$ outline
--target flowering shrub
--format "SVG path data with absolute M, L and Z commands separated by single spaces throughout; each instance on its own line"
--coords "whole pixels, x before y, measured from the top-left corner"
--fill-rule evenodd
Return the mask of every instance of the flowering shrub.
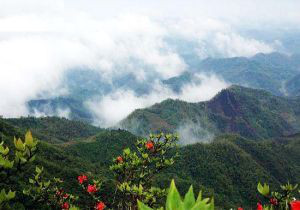
M 81 187 L 88 197 L 89 198 L 88 202 L 88 206 L 89 206 L 92 208 L 99 210 L 103 210 L 106 206 L 101 200 L 101 195 L 99 194 L 99 190 L 102 184 L 99 180 L 92 180 L 92 184 L 88 182 L 90 181 L 89 180 L 87 176 L 83 174 L 83 175 L 78 176 L 78 182 Z
M 265 204 L 259 203 L 257 205 L 257 210 L 287 210 L 291 209 L 292 210 L 300 210 L 300 201 L 297 201 L 295 197 L 297 192 L 298 187 L 297 183 L 296 185 L 287 184 L 285 185 L 281 185 L 281 192 L 271 192 L 270 189 L 269 185 L 265 184 L 263 185 L 259 182 L 257 188 L 258 191 L 263 197 L 265 201 Z M 298 192 L 299 194 L 299 189 Z
M 109 168 L 114 172 L 116 181 L 116 206 L 119 208 L 137 209 L 137 199 L 152 207 L 157 205 L 158 202 L 166 193 L 165 189 L 161 189 L 153 186 L 152 183 L 155 175 L 164 169 L 172 165 L 177 154 L 175 150 L 178 139 L 177 135 L 170 135 L 160 134 L 158 135 L 150 135 L 149 139 L 137 140 L 136 147 L 137 151 L 132 151 L 128 148 L 124 150 L 122 156 L 118 156 L 114 161 L 114 164 Z
M 36 206 L 44 206 L 45 204 L 53 209 L 70 209 L 70 208 L 74 209 L 76 207 L 72 204 L 79 198 L 77 197 L 76 197 L 71 194 L 64 192 L 64 191 L 61 186 L 62 180 L 58 178 L 54 178 L 51 180 L 44 180 L 42 176 L 43 170 L 43 168 L 36 167 L 36 173 L 33 177 L 33 179 L 29 178 L 29 188 L 23 190 L 23 193 L 28 196 L 32 199 Z

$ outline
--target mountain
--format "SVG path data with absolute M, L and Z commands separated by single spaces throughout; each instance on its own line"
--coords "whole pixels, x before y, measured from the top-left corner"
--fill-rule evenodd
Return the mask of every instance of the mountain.
M 208 58 L 196 63 L 194 66 L 193 63 L 190 70 L 177 77 L 164 81 L 165 84 L 167 84 L 175 90 L 177 90 L 185 84 L 189 83 L 192 79 L 194 74 L 204 73 L 209 74 L 214 74 L 222 78 L 227 82 L 233 84 L 245 86 L 253 88 L 266 90 L 276 95 L 286 95 L 284 84 L 295 76 L 300 73 L 300 66 L 299 55 L 295 55 L 289 56 L 275 52 L 268 54 L 259 53 L 252 57 L 214 58 Z
M 201 79 L 197 79 L 197 74 L 212 74 L 217 76 L 226 82 L 232 84 L 240 85 L 252 88 L 263 89 L 280 96 L 287 95 L 294 96 L 299 94 L 297 88 L 298 80 L 296 76 L 300 74 L 300 64 L 299 53 L 291 56 L 274 52 L 269 54 L 260 53 L 252 57 L 213 58 L 207 58 L 202 60 L 195 56 L 191 58 L 186 54 L 184 58 L 187 63 L 187 70 L 178 76 L 167 79 L 158 78 L 155 74 L 147 75 L 147 77 L 141 80 L 135 75 L 131 73 L 117 75 L 110 79 L 106 79 L 105 75 L 100 75 L 97 70 L 89 69 L 71 69 L 64 75 L 62 89 L 69 91 L 65 94 L 60 96 L 48 96 L 42 93 L 35 98 L 27 102 L 27 106 L 30 114 L 36 116 L 46 115 L 49 116 L 57 116 L 80 120 L 88 122 L 93 122 L 94 118 L 93 112 L 88 107 L 87 102 L 96 99 L 101 101 L 101 98 L 119 90 L 126 90 L 133 91 L 137 97 L 149 93 L 153 90 L 153 83 L 158 82 L 168 87 L 177 93 L 180 93 L 185 85 L 192 83 L 201 83 Z
M 73 98 L 68 96 L 64 97 L 58 97 L 46 99 L 38 99 L 32 100 L 27 103 L 27 105 L 29 112 L 33 115 L 41 115 L 52 116 L 67 117 L 71 119 L 79 119 L 82 121 L 91 122 L 93 117 L 92 113 L 85 107 L 84 102 L 84 101 Z
M 146 135 L 150 132 L 177 132 L 187 134 L 190 130 L 195 138 L 201 139 L 209 136 L 209 134 L 217 135 L 223 133 L 237 133 L 242 136 L 256 139 L 260 139 L 291 134 L 300 130 L 300 99 L 275 96 L 265 91 L 237 86 L 232 86 L 222 91 L 209 101 L 196 103 L 189 103 L 182 101 L 169 99 L 145 109 L 139 109 L 130 114 L 129 116 L 120 122 L 120 126 L 138 135 Z
M 179 147 L 179 155 L 175 162 L 175 165 L 168 170 L 156 176 L 156 185 L 168 187 L 170 179 L 174 178 L 179 189 L 183 192 L 192 184 L 197 192 L 201 188 L 206 196 L 214 195 L 217 206 L 227 209 L 241 205 L 248 206 L 254 206 L 257 201 L 256 194 L 256 182 L 269 182 L 273 187 L 288 180 L 293 183 L 299 182 L 300 172 L 300 156 L 299 152 L 300 146 L 300 134 L 266 140 L 256 141 L 236 135 L 228 134 L 223 134 L 214 138 L 211 143 L 199 143 Z M 41 118 L 29 118 L 16 119 L 0 119 L 0 134 L 5 143 L 12 146 L 12 136 L 23 136 L 25 129 L 32 127 L 36 136 L 41 136 L 37 159 L 33 164 L 43 165 L 46 171 L 46 177 L 57 176 L 63 178 L 66 190 L 76 191 L 78 187 L 76 177 L 83 173 L 93 173 L 95 177 L 101 177 L 104 181 L 103 191 L 108 195 L 112 194 L 114 189 L 110 187 L 112 175 L 109 169 L 112 159 L 121 153 L 122 149 L 129 147 L 133 148 L 135 142 L 138 137 L 127 131 L 119 130 L 100 129 L 87 126 L 78 122 L 55 117 Z M 71 136 L 70 131 L 79 129 L 72 136 L 79 138 L 74 141 L 64 136 Z M 22 176 L 28 177 L 34 169 L 32 165 Z M 60 140 L 60 144 L 49 140 L 50 138 L 43 139 L 48 135 Z

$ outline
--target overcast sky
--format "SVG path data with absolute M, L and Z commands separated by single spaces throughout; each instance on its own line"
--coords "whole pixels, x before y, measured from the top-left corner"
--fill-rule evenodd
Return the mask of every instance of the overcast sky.
M 153 74 L 160 78 L 166 79 L 178 75 L 187 70 L 188 66 L 178 51 L 178 46 L 174 46 L 165 40 L 174 39 L 181 43 L 190 42 L 194 43 L 194 51 L 200 59 L 210 56 L 232 57 L 237 56 L 251 56 L 259 52 L 268 53 L 274 51 L 280 47 L 280 40 L 265 41 L 240 33 L 244 30 L 291 30 L 299 29 L 300 23 L 300 1 L 296 0 L 189 0 L 185 1 L 169 0 L 58 0 L 0 0 L 0 114 L 7 116 L 18 116 L 28 114 L 26 102 L 39 96 L 42 91 L 55 96 L 67 94 L 68 90 L 64 89 L 61 84 L 62 78 L 66 70 L 78 67 L 87 67 L 98 72 L 109 80 L 117 75 L 130 72 L 143 81 Z M 133 93 L 122 90 L 115 90 L 116 101 L 109 96 L 100 101 L 87 103 L 98 114 L 97 108 L 109 104 L 117 104 L 126 96 L 131 101 L 121 102 L 129 106 L 115 118 L 114 122 L 134 109 L 150 105 L 147 101 L 156 102 L 157 98 L 166 98 L 173 95 L 167 90 L 162 94 L 160 90 L 138 99 Z M 219 90 L 227 85 L 215 76 L 211 78 L 201 76 L 207 81 L 215 81 L 210 83 L 212 88 L 205 89 L 210 97 Z M 199 87 L 191 85 L 188 93 L 193 96 L 191 101 L 209 99 L 201 95 L 195 96 L 193 90 L 199 92 Z M 191 97 L 184 95 L 175 96 L 188 101 Z M 99 117 L 109 117 L 112 110 L 107 110 L 107 115 Z

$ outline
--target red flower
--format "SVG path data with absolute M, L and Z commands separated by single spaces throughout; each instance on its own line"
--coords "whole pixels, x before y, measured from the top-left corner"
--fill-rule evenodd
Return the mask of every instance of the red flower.
M 294 201 L 290 203 L 291 207 L 291 210 L 300 210 L 300 201 Z
M 68 210 L 70 207 L 69 203 L 67 202 L 66 202 L 62 205 L 62 209 L 64 210 Z
M 259 203 L 257 203 L 257 210 L 263 210 L 263 206 Z
M 123 158 L 120 156 L 118 156 L 117 159 L 118 163 L 123 163 Z
M 97 191 L 96 185 L 88 185 L 87 190 L 87 192 L 92 193 L 98 192 Z
M 238 209 L 236 210 L 243 210 L 243 208 L 242 207 L 238 207 Z
M 87 177 L 88 176 L 83 175 L 79 176 L 78 175 L 78 180 L 80 184 L 84 184 L 82 183 L 86 181 L 88 180 Z
M 104 203 L 102 202 L 98 202 L 95 207 L 96 210 L 102 210 L 106 207 Z
M 66 194 L 62 197 L 65 199 L 66 199 L 70 196 L 67 194 Z
M 154 145 L 152 141 L 148 141 L 145 146 L 147 146 L 145 147 L 149 150 L 152 150 L 154 147 Z
M 279 205 L 278 204 L 278 202 L 276 198 L 270 198 L 270 203 L 275 206 Z

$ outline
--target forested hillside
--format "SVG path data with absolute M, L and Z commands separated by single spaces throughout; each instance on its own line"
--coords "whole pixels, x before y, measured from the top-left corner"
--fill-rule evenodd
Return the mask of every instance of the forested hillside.
M 150 132 L 180 132 L 180 128 L 191 125 L 200 128 L 199 132 L 194 134 L 200 139 L 205 133 L 210 133 L 214 135 L 218 135 L 222 133 L 237 133 L 242 136 L 254 139 L 260 139 L 292 134 L 300 131 L 300 102 L 299 98 L 291 98 L 275 96 L 265 91 L 237 86 L 233 86 L 222 91 L 209 101 L 196 103 L 189 103 L 182 101 L 169 99 L 145 109 L 139 109 L 130 114 L 127 118 L 120 122 L 120 126 L 138 135 L 146 135 Z
M 156 177 L 156 186 L 168 186 L 171 179 L 174 178 L 180 191 L 185 192 L 191 183 L 197 191 L 202 188 L 205 195 L 215 197 L 216 205 L 225 208 L 233 207 L 241 205 L 252 206 L 257 202 L 256 193 L 256 186 L 259 181 L 269 183 L 273 186 L 278 186 L 287 180 L 298 184 L 300 175 L 300 139 L 299 135 L 258 141 L 244 138 L 237 135 L 219 135 L 210 144 L 200 143 L 179 147 L 179 156 L 172 167 Z M 122 149 L 129 147 L 133 149 L 138 137 L 124 130 L 101 130 L 93 132 L 99 128 L 88 127 L 80 123 L 58 118 L 29 118 L 0 120 L 0 131 L 2 138 L 8 145 L 12 145 L 13 136 L 23 136 L 25 127 L 31 124 L 36 135 L 40 137 L 39 148 L 36 165 L 44 165 L 47 177 L 57 176 L 63 178 L 67 189 L 78 191 L 76 177 L 83 173 L 87 174 L 91 173 L 96 177 L 100 177 L 105 180 L 106 186 L 111 186 L 113 176 L 109 170 L 113 158 L 121 154 Z M 75 141 L 65 137 L 70 135 L 70 130 L 65 128 L 67 121 L 69 125 L 76 125 L 79 133 L 73 134 L 78 140 Z M 48 126 L 56 139 L 65 141 L 59 143 L 42 138 L 46 133 Z M 29 177 L 33 170 L 34 164 L 21 176 Z M 102 188 L 108 195 L 114 192 L 111 187 Z

